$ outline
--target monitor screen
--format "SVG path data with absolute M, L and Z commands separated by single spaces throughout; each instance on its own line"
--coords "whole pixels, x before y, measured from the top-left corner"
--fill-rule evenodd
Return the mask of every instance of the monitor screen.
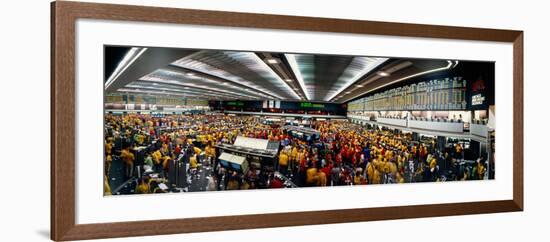
M 241 166 L 235 163 L 231 163 L 231 167 L 237 170 L 240 170 L 241 168 Z

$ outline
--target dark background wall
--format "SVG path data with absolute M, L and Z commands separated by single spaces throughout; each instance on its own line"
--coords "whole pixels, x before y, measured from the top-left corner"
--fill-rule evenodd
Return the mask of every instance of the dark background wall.
M 209 106 L 216 110 L 227 110 L 259 112 L 266 112 L 283 113 L 281 112 L 290 113 L 313 113 L 337 115 L 345 115 L 347 111 L 346 104 L 311 102 L 285 101 L 281 101 L 279 108 L 264 108 L 263 101 L 247 101 L 236 100 L 232 101 L 209 101 Z

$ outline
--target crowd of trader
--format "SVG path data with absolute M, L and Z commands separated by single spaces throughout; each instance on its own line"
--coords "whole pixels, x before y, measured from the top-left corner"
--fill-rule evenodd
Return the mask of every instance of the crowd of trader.
M 354 124 L 344 120 L 312 121 L 310 126 L 321 133 L 318 139 L 305 139 L 296 136 L 284 129 L 284 123 L 266 123 L 264 118 L 249 116 L 207 115 L 203 114 L 170 115 L 154 116 L 146 114 L 126 114 L 122 115 L 106 114 L 105 121 L 105 194 L 112 194 L 111 187 L 109 182 L 113 176 L 111 167 L 114 162 L 119 162 L 124 168 L 123 180 L 136 176 L 137 151 L 144 149 L 142 162 L 138 162 L 139 170 L 148 171 L 137 177 L 137 184 L 134 193 L 155 193 L 170 192 L 172 188 L 160 185 L 165 183 L 169 166 L 176 160 L 184 159 L 189 178 L 187 185 L 202 174 L 205 181 L 205 190 L 227 190 L 273 188 L 285 187 L 283 176 L 298 187 L 380 184 L 395 183 L 430 182 L 487 179 L 487 166 L 484 157 L 468 162 L 464 158 L 464 147 L 458 143 L 449 148 L 440 150 L 436 139 L 413 140 L 412 135 L 399 132 Z M 221 143 L 232 144 L 238 136 L 278 141 L 280 145 L 277 157 L 273 160 L 272 165 L 253 166 L 244 173 L 222 166 L 218 160 L 221 151 L 216 146 Z

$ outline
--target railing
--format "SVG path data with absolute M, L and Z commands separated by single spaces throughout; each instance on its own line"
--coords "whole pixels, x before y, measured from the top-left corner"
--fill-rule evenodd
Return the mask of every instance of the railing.
M 471 134 L 483 137 L 487 137 L 488 133 L 488 129 L 486 124 L 471 123 L 470 126 L 470 132 Z
M 377 120 L 378 123 L 391 125 L 398 126 L 407 127 L 407 119 L 405 118 L 392 118 L 378 117 Z
M 376 121 L 371 121 L 368 116 L 356 115 L 348 115 L 347 117 L 358 122 L 362 123 L 366 121 L 370 123 L 376 123 L 389 125 L 406 128 L 426 130 L 429 131 L 437 131 L 453 133 L 471 134 L 480 137 L 488 138 L 488 132 L 487 121 L 474 120 L 472 123 L 465 123 L 461 120 L 439 119 L 431 119 L 419 117 L 408 118 L 388 117 L 378 117 Z M 469 130 L 464 126 L 469 124 Z
M 409 120 L 408 125 L 409 128 L 426 129 L 424 130 L 442 131 L 447 132 L 462 133 L 464 130 L 464 123 L 460 122 L 447 122 L 440 120 L 441 121 L 433 120 Z
M 369 121 L 370 119 L 370 118 L 366 116 L 354 115 L 349 115 L 346 117 L 354 119 L 361 120 Z
M 425 130 L 438 131 L 451 132 L 456 133 L 460 133 L 464 132 L 464 124 L 462 121 L 442 119 L 431 119 L 415 117 L 411 118 L 387 117 L 377 117 L 376 123 L 390 125 L 399 127 L 421 129 Z M 365 116 L 357 115 L 348 115 L 348 118 L 361 121 L 369 121 L 369 117 Z

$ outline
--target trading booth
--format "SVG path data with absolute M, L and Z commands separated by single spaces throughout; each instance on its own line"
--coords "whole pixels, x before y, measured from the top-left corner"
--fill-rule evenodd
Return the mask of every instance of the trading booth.
M 300 139 L 304 141 L 312 142 L 319 139 L 320 137 L 320 133 L 318 130 L 311 128 L 302 127 L 298 126 L 287 125 L 283 127 L 292 137 L 294 137 Z
M 218 158 L 221 165 L 225 167 L 236 171 L 242 174 L 242 173 L 246 173 L 248 171 L 249 167 L 248 161 L 247 161 L 245 156 L 234 155 L 234 154 L 223 152 Z
M 237 156 L 246 158 L 246 167 L 253 167 L 257 169 L 268 169 L 272 170 L 274 169 L 279 146 L 279 142 L 262 139 L 251 138 L 238 136 L 233 144 L 224 144 L 226 143 L 217 144 L 216 147 L 224 154 L 232 154 Z M 234 169 L 240 172 L 245 171 L 242 169 L 236 169 L 228 163 L 225 168 Z

